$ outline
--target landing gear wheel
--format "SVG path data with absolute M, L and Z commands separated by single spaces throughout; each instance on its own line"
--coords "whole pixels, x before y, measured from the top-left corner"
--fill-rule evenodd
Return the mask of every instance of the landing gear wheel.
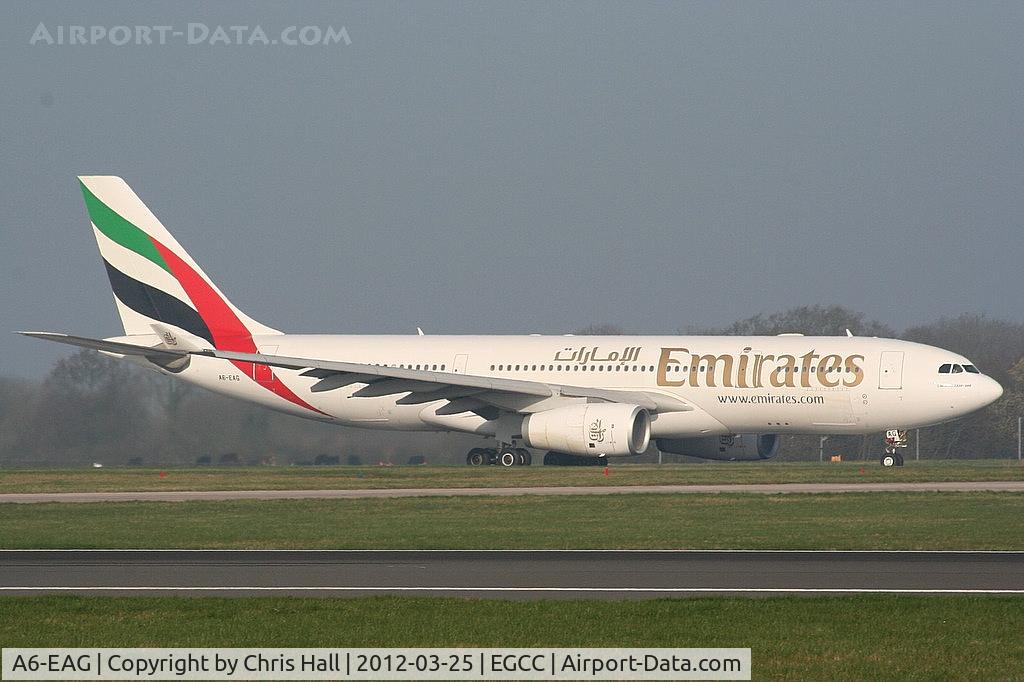
M 473 466 L 480 466 L 488 464 L 488 459 L 486 450 L 481 448 L 474 448 L 469 451 L 466 460 L 467 464 Z
M 516 464 L 522 466 L 530 464 L 530 454 L 528 450 L 521 448 L 515 450 L 517 459 Z
M 517 464 L 518 457 L 515 450 L 510 449 L 502 450 L 499 456 L 499 462 L 504 467 L 511 467 Z
M 902 455 L 897 453 L 895 456 L 896 459 L 895 466 L 900 467 L 904 466 L 904 459 Z
M 882 467 L 888 468 L 892 467 L 897 466 L 897 460 L 896 455 L 890 454 L 886 454 L 881 457 L 880 463 Z

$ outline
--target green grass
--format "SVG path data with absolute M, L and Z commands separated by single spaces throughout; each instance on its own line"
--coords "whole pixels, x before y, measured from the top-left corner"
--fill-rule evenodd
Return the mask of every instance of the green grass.
M 633 465 L 612 461 L 608 477 L 600 467 L 526 467 L 518 468 L 450 466 L 346 467 L 286 467 L 125 469 L 0 470 L 0 493 L 114 491 L 284 489 L 315 489 L 540 486 L 583 485 L 634 485 L 736 483 L 771 483 L 917 481 L 965 481 L 1024 480 L 1024 468 L 1015 460 L 910 462 L 902 469 L 882 469 L 876 461 L 852 463 L 726 462 L 673 465 Z
M 1024 495 L 1009 493 L 912 493 L 769 495 L 726 494 L 415 498 L 390 499 L 176 502 L 0 504 L 0 548 L 346 548 L 391 549 L 462 548 L 468 549 L 617 548 L 869 549 L 1024 549 Z
M 0 597 L 0 645 L 7 647 L 309 647 L 458 646 L 522 647 L 539 646 L 751 647 L 753 679 L 818 680 L 994 680 L 1024 679 L 1024 598 L 1002 597 L 872 595 L 855 597 L 710 598 L 621 602 L 525 602 L 385 597 L 354 599 L 251 598 L 213 599 L 58 597 Z

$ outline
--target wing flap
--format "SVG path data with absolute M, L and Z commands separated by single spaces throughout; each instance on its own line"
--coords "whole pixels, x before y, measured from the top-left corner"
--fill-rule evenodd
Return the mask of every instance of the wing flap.
M 415 380 L 399 379 L 386 379 L 374 382 L 354 392 L 351 397 L 379 397 L 401 393 L 406 393 L 414 391 L 418 391 L 435 390 L 441 388 L 439 384 Z
M 355 383 L 366 383 L 368 384 L 378 377 L 372 375 L 356 373 L 349 373 L 327 372 L 325 376 L 311 386 L 310 390 L 315 393 L 325 392 L 339 389 Z M 310 376 L 310 372 L 303 372 L 301 376 Z
M 447 386 L 438 390 L 423 392 L 413 392 L 406 396 L 399 398 L 396 402 L 400 405 L 408 405 L 423 404 L 433 402 L 440 400 L 453 400 L 459 398 L 468 397 L 487 392 L 483 389 L 472 388 L 461 386 Z

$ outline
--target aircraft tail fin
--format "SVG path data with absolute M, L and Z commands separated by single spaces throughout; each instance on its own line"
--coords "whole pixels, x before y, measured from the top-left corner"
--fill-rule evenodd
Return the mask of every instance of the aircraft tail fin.
M 152 334 L 155 324 L 179 329 L 216 348 L 248 352 L 253 348 L 252 336 L 281 333 L 250 318 L 233 305 L 159 221 L 122 178 L 114 176 L 80 176 L 79 180 L 90 219 L 114 295 L 115 302 L 126 335 Z

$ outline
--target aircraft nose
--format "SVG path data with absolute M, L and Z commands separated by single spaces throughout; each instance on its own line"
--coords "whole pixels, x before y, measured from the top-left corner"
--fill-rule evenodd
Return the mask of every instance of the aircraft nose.
M 985 376 L 983 382 L 977 387 L 979 391 L 979 399 L 983 401 L 981 405 L 985 406 L 991 404 L 1000 398 L 1004 391 L 1003 387 L 996 381 L 990 377 Z

